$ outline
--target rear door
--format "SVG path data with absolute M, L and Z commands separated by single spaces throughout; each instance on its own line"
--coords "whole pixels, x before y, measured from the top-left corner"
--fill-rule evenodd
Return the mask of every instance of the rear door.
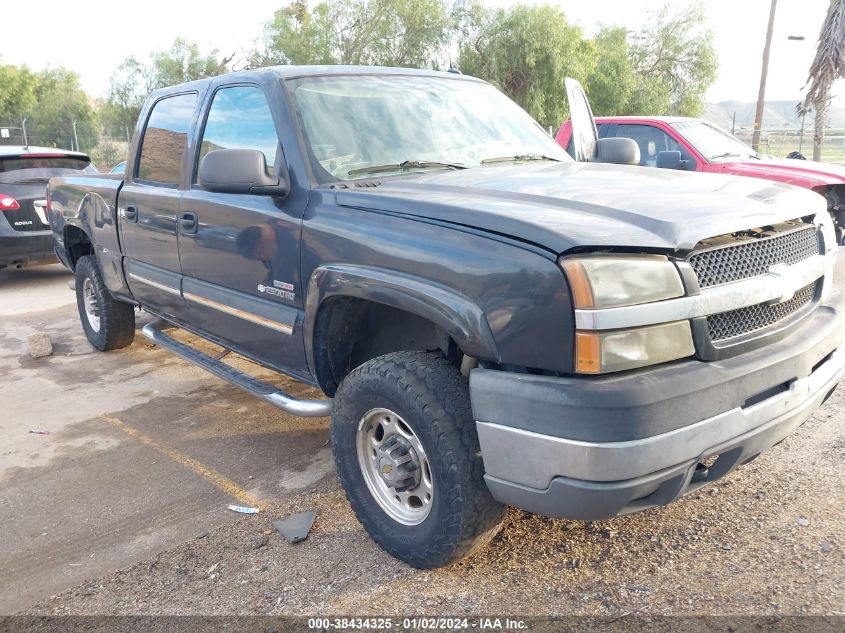
M 595 121 L 584 89 L 577 80 L 570 78 L 565 78 L 565 85 L 572 126 L 572 155 L 576 161 L 585 162 L 592 160 L 595 146 L 598 136 Z
M 303 293 L 299 269 L 301 222 L 306 196 L 292 194 L 283 198 L 266 195 L 215 193 L 204 190 L 198 183 L 198 167 L 206 153 L 218 149 L 257 149 L 264 154 L 268 167 L 276 174 L 285 161 L 279 139 L 278 126 L 282 116 L 273 106 L 262 86 L 251 84 L 223 85 L 218 87 L 211 95 L 197 144 L 197 155 L 192 164 L 192 182 L 181 201 L 179 248 L 184 279 L 183 290 L 192 324 L 228 346 L 260 361 L 294 375 L 308 375 L 302 335 Z
M 166 316 L 185 319 L 187 312 L 181 293 L 181 281 L 182 275 L 178 252 L 176 220 L 184 175 L 187 139 L 194 120 L 198 97 L 196 91 L 164 96 L 155 102 L 150 110 L 137 150 L 136 160 L 131 162 L 131 170 L 119 195 L 118 222 L 127 281 L 134 296 L 146 306 Z

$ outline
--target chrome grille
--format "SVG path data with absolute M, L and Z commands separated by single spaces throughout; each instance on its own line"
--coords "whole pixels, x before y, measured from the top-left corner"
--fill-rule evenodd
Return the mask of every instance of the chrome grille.
M 810 304 L 815 296 L 816 285 L 820 282 L 816 281 L 796 291 L 792 299 L 779 304 L 772 304 L 762 303 L 735 310 L 712 315 L 707 318 L 709 333 L 712 342 L 718 342 L 768 327 L 791 316 Z
M 807 225 L 801 228 L 787 232 L 694 252 L 688 258 L 688 262 L 696 273 L 700 287 L 704 288 L 767 274 L 770 267 L 776 264 L 794 264 L 820 252 L 816 226 Z

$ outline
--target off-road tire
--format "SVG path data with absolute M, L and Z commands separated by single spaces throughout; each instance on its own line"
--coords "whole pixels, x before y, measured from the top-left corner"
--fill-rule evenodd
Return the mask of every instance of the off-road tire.
M 75 289 L 80 319 L 88 341 L 98 350 L 107 351 L 127 347 L 132 343 L 135 333 L 135 310 L 133 305 L 120 301 L 113 297 L 105 285 L 96 258 L 92 255 L 85 255 L 77 261 L 75 269 Z M 86 314 L 83 290 L 86 279 L 90 279 L 99 309 L 100 325 L 99 332 L 93 329 Z
M 431 568 L 446 565 L 467 556 L 490 541 L 499 529 L 506 508 L 493 499 L 483 480 L 483 466 L 477 434 L 471 410 L 467 379 L 447 360 L 426 352 L 404 351 L 384 355 L 359 366 L 344 379 L 335 395 L 331 427 L 331 438 L 338 475 L 354 512 L 369 535 L 387 552 L 417 568 Z M 356 450 L 356 439 L 359 425 L 365 413 L 375 408 L 386 408 L 396 413 L 407 422 L 421 442 L 427 457 L 434 484 L 434 493 L 429 514 L 417 525 L 405 525 L 391 518 L 376 501 L 366 484 Z

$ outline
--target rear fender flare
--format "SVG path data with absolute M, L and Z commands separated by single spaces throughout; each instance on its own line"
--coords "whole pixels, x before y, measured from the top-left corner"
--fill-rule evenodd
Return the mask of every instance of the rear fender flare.
M 77 226 L 87 235 L 93 246 L 93 250 L 103 275 L 105 284 L 110 291 L 122 295 L 130 294 L 126 282 L 122 265 L 121 250 L 118 237 L 115 206 L 111 204 L 97 192 L 87 192 L 80 202 L 76 218 L 68 223 Z

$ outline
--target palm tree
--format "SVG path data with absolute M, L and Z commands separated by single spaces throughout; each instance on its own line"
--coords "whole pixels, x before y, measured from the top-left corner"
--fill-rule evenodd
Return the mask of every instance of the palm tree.
M 807 82 L 809 86 L 804 103 L 804 109 L 815 109 L 815 118 L 813 160 L 820 160 L 826 120 L 830 103 L 830 92 L 834 81 L 845 76 L 845 0 L 831 0 L 829 8 L 820 33 L 816 54 L 810 67 Z

